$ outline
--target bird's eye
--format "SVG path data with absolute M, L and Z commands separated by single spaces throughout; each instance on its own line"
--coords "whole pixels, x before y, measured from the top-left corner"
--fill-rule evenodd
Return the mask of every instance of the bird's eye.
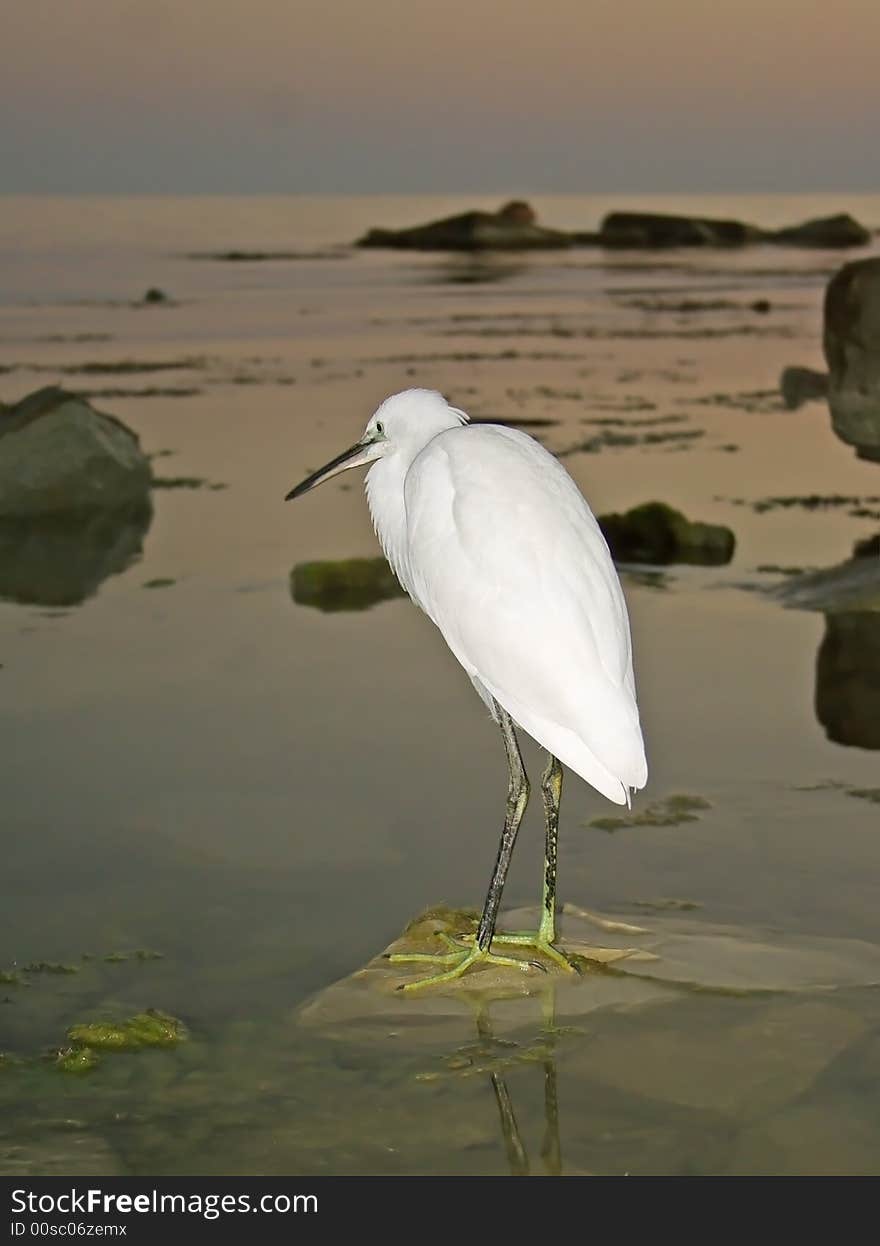
M 377 422 L 375 426 L 376 433 L 381 436 L 383 436 L 385 431 L 384 426 L 382 422 Z

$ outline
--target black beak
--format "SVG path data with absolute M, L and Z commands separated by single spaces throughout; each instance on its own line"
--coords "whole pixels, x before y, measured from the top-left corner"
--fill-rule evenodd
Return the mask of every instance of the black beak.
M 291 500 L 301 496 L 324 481 L 346 470 L 369 462 L 372 443 L 359 442 L 342 453 L 318 470 L 310 475 L 287 493 L 284 500 Z

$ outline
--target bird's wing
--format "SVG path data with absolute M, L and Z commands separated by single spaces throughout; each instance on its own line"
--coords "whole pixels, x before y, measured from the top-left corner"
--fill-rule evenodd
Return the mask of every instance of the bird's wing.
M 476 425 L 440 434 L 415 458 L 404 483 L 407 524 L 407 572 L 417 601 L 439 627 L 458 660 L 528 732 L 613 800 L 626 799 L 622 788 L 643 786 L 647 774 L 635 695 L 628 618 L 620 584 L 601 531 L 583 497 L 561 464 L 532 438 L 501 426 Z

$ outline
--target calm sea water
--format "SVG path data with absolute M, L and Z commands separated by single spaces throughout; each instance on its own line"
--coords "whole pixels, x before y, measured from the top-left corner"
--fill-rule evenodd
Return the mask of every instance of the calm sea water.
M 131 424 L 162 478 L 195 478 L 203 487 L 155 490 L 152 522 L 122 541 L 114 575 L 38 546 L 24 590 L 15 551 L 0 558 L 0 735 L 4 816 L 0 837 L 0 970 L 53 962 L 77 973 L 23 972 L 27 986 L 0 984 L 0 1128 L 0 1171 L 25 1173 L 612 1172 L 876 1172 L 880 1164 L 877 881 L 878 761 L 869 683 L 878 648 L 876 615 L 861 616 L 841 665 L 816 662 L 831 626 L 822 614 L 785 610 L 765 592 L 780 574 L 758 568 L 832 565 L 877 527 L 880 472 L 834 438 L 824 404 L 783 411 L 774 393 L 783 365 L 821 366 L 821 295 L 841 255 L 762 248 L 727 254 L 602 255 L 592 251 L 491 260 L 353 252 L 346 245 L 369 226 L 410 224 L 478 202 L 470 199 L 0 199 L 0 400 L 60 382 Z M 612 809 L 575 778 L 565 790 L 560 865 L 562 898 L 678 936 L 683 950 L 674 985 L 586 978 L 573 996 L 521 1000 L 441 1009 L 417 997 L 374 1019 L 320 1011 L 324 990 L 374 957 L 427 904 L 480 905 L 500 830 L 506 774 L 497 734 L 436 631 L 406 600 L 329 615 L 293 602 L 288 578 L 294 563 L 377 553 L 359 483 L 350 476 L 291 507 L 280 501 L 291 484 L 354 440 L 382 397 L 412 384 L 438 387 L 475 416 L 548 421 L 534 430 L 564 461 L 599 513 L 659 497 L 699 519 L 730 524 L 738 540 L 731 566 L 625 573 L 652 779 L 640 807 L 682 791 L 709 802 L 695 822 L 600 831 L 587 824 Z M 88 1076 L 63 1075 L 39 1056 L 62 1045 L 72 1023 L 151 1008 L 183 1018 L 191 1039 L 177 1050 L 108 1057 Z M 880 195 L 793 198 L 643 199 L 641 206 L 736 216 L 770 226 L 842 209 L 880 226 Z M 531 811 L 505 897 L 513 907 L 537 902 L 542 831 Z M 593 197 L 535 200 L 546 223 L 593 228 L 606 209 L 638 202 Z M 755 510 L 760 499 L 812 495 L 869 501 Z M 232 264 L 204 256 L 236 249 L 293 252 L 297 258 Z M 163 288 L 168 304 L 140 306 L 146 288 Z M 577 450 L 604 430 L 619 442 Z M 869 689 L 852 701 L 846 670 Z

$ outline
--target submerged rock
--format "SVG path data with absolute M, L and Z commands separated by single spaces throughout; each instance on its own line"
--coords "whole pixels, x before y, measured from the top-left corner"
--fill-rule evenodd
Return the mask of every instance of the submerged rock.
M 701 565 L 724 565 L 731 560 L 735 546 L 734 533 L 726 526 L 690 521 L 680 512 L 662 502 L 655 501 L 640 505 L 623 514 L 614 513 L 597 517 L 614 560 L 618 561 L 656 564 L 687 563 Z
M 297 604 L 311 606 L 325 612 L 364 610 L 377 603 L 404 596 L 404 592 L 385 558 L 359 558 L 335 561 L 316 561 L 297 564 L 292 570 L 290 579 L 291 595 Z
M 847 263 L 829 281 L 825 294 L 823 344 L 830 373 L 828 397 L 834 431 L 845 442 L 854 446 L 860 457 L 880 461 L 880 257 Z
M 160 304 L 170 302 L 166 293 L 158 287 L 150 287 L 145 293 L 142 300 L 144 304 Z
M 149 1009 L 124 1021 L 97 1021 L 72 1026 L 67 1033 L 68 1040 L 78 1048 L 118 1052 L 133 1051 L 148 1047 L 164 1048 L 175 1047 L 188 1038 L 187 1029 L 181 1021 L 156 1009 Z
M 436 1046 L 442 1026 L 461 1017 L 463 1009 L 478 1009 L 489 1002 L 500 1020 L 503 1000 L 513 1009 L 524 996 L 551 1002 L 560 1016 L 574 1018 L 604 1010 L 633 1009 L 686 999 L 681 987 L 746 992 L 815 990 L 816 986 L 871 985 L 880 982 L 880 947 L 856 940 L 795 936 L 776 943 L 766 932 L 711 924 L 679 912 L 651 914 L 651 929 L 616 918 L 605 917 L 566 903 L 562 908 L 558 945 L 578 970 L 570 973 L 530 949 L 495 944 L 495 952 L 531 961 L 526 970 L 492 964 L 474 965 L 461 977 L 411 993 L 398 989 L 445 968 L 422 961 L 392 962 L 389 955 L 447 953 L 450 944 L 475 931 L 477 913 L 438 906 L 418 916 L 388 948 L 352 974 L 322 990 L 296 1010 L 297 1023 L 352 1042 L 388 1037 L 390 1023 L 396 1036 Z M 501 914 L 498 931 L 537 929 L 538 910 L 525 909 Z
M 77 513 L 125 507 L 146 497 L 151 483 L 151 465 L 141 449 L 137 436 L 120 421 L 95 410 L 87 401 L 53 386 L 35 392 L 14 405 L 0 410 L 0 518 L 19 518 Z
M 453 251 L 562 249 L 573 245 L 573 239 L 566 233 L 537 225 L 535 213 L 526 202 L 512 200 L 497 212 L 471 211 L 414 227 L 397 230 L 373 228 L 357 242 L 357 246 L 404 249 Z
M 658 249 L 670 247 L 724 247 L 739 246 L 762 240 L 763 232 L 755 226 L 735 220 L 724 220 L 683 216 L 662 213 L 618 212 L 609 213 L 603 220 L 598 237 L 600 245 L 610 248 L 635 248 Z
M 783 401 L 788 409 L 795 410 L 810 401 L 827 397 L 829 380 L 828 374 L 804 367 L 792 365 L 785 368 L 781 373 L 779 386 Z
M 812 219 L 797 225 L 780 229 L 770 235 L 770 241 L 780 244 L 806 247 L 825 248 L 846 248 L 866 245 L 872 241 L 871 232 L 848 214 L 840 213 L 829 217 Z

